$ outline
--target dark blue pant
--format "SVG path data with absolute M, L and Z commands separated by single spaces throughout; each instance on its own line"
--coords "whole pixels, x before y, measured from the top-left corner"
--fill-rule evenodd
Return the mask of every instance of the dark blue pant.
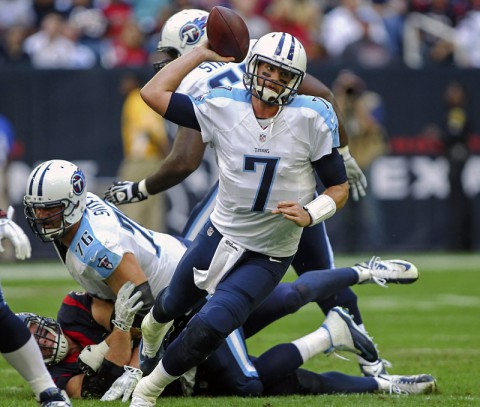
M 207 302 L 190 321 L 182 333 L 168 348 L 163 359 L 164 366 L 167 372 L 173 375 L 180 375 L 201 362 L 213 351 L 220 346 L 223 340 L 233 331 L 244 323 L 250 314 L 273 290 L 283 277 L 294 257 L 276 258 L 282 262 L 271 262 L 267 256 L 247 250 L 237 263 L 218 285 L 215 292 Z M 194 285 L 193 268 L 208 269 L 209 264 L 222 237 L 209 220 L 187 250 L 180 262 L 169 286 L 157 297 L 153 313 L 158 321 L 165 322 L 185 314 L 203 299 L 207 293 Z

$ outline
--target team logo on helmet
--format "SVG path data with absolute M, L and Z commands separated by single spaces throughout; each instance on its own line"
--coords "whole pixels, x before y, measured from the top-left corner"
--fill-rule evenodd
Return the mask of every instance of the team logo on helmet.
M 184 25 L 180 28 L 179 35 L 183 42 L 188 45 L 193 45 L 199 42 L 204 33 L 205 28 L 206 24 L 206 15 L 200 18 L 196 18 L 193 22 L 189 22 Z
M 83 173 L 80 169 L 77 169 L 73 175 L 72 177 L 72 181 L 73 191 L 76 195 L 80 195 L 84 192 L 86 183 L 85 181 L 85 177 Z

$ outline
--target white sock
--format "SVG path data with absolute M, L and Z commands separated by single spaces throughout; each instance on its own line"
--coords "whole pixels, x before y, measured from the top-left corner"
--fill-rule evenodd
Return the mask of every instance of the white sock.
M 357 283 L 357 284 L 361 284 L 362 282 L 367 281 L 371 279 L 370 271 L 371 270 L 365 267 L 355 266 L 351 267 L 351 268 L 357 272 L 359 279 Z
M 32 335 L 25 345 L 15 351 L 2 354 L 10 365 L 12 365 L 29 384 L 37 399 L 39 394 L 48 388 L 56 387 L 44 363 L 41 353 L 35 340 Z
M 137 396 L 150 401 L 154 402 L 160 395 L 163 391 L 166 386 L 178 378 L 180 376 L 173 376 L 167 373 L 163 365 L 163 360 L 160 361 L 151 374 L 147 376 L 140 380 L 135 389 L 133 396 Z
M 379 391 L 388 392 L 390 392 L 391 387 L 391 383 L 390 381 L 380 377 L 374 377 L 374 378 L 377 382 L 378 383 Z
M 303 337 L 293 341 L 292 342 L 298 349 L 302 357 L 304 363 L 316 355 L 329 349 L 331 345 L 330 337 L 326 329 L 321 327 L 315 331 Z

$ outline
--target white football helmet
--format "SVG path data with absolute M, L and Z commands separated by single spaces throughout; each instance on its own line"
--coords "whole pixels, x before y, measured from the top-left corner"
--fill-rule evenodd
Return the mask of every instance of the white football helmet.
M 203 10 L 195 9 L 186 9 L 175 14 L 166 21 L 162 29 L 160 40 L 157 45 L 157 51 L 167 53 L 169 57 L 163 59 L 153 64 L 156 73 L 169 62 L 189 52 L 199 45 L 207 41 L 206 23 L 209 13 Z
M 249 55 L 246 60 L 246 72 L 243 79 L 244 85 L 251 94 L 261 100 L 267 103 L 277 105 L 285 105 L 291 102 L 297 93 L 298 88 L 304 77 L 307 65 L 307 59 L 305 50 L 302 44 L 293 36 L 287 33 L 281 32 L 274 32 L 262 36 L 254 45 L 251 49 Z M 278 94 L 274 91 L 265 87 L 265 83 L 259 86 L 258 79 L 259 75 L 257 71 L 259 62 L 265 62 L 288 71 L 294 75 L 291 80 L 287 85 L 283 85 L 283 91 Z M 269 79 L 261 76 L 262 79 L 269 81 Z M 277 85 L 281 84 L 275 81 Z
M 64 359 L 68 352 L 68 342 L 58 322 L 52 318 L 43 317 L 33 313 L 24 312 L 16 314 L 19 319 L 23 321 L 30 330 L 40 349 L 45 363 L 48 366 L 58 363 Z M 35 326 L 35 330 L 30 329 L 32 325 Z
M 50 160 L 39 165 L 30 173 L 24 198 L 25 214 L 31 229 L 43 242 L 50 242 L 60 238 L 65 234 L 66 230 L 81 219 L 86 207 L 86 198 L 87 192 L 85 176 L 81 169 L 69 161 L 61 160 Z M 45 218 L 37 218 L 36 209 L 59 207 L 59 211 Z M 52 227 L 52 222 L 58 222 L 58 217 L 61 217 L 60 225 Z

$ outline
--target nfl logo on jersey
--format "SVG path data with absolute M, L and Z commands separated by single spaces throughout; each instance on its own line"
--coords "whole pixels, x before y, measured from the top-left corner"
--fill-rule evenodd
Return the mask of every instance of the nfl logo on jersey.
M 259 136 L 259 140 L 262 144 L 263 143 L 266 141 L 267 135 L 265 134 L 260 134 Z

